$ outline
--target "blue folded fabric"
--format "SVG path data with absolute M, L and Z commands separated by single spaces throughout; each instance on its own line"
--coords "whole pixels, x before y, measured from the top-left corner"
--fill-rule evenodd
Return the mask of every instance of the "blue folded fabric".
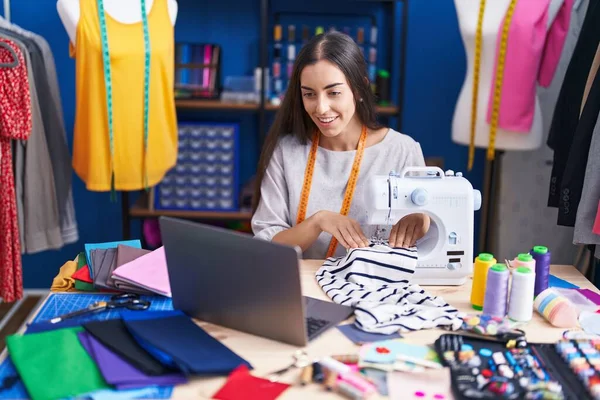
M 77 327 L 82 325 L 82 321 L 75 319 L 72 320 L 68 319 L 57 323 L 51 323 L 47 321 L 43 321 L 29 324 L 26 329 L 25 335 L 26 334 L 36 333 L 50 331 L 58 329 L 67 328 Z
M 253 368 L 249 363 L 206 332 L 192 321 L 188 316 L 180 315 L 162 318 L 142 319 L 123 319 L 129 332 L 147 344 L 169 355 L 182 372 L 189 375 L 227 375 L 240 365 L 244 365 L 251 369 Z

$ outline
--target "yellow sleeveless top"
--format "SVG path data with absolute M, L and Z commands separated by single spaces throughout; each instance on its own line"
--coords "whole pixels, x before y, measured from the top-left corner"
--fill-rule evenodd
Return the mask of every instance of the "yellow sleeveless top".
M 144 101 L 144 42 L 142 21 L 129 24 L 119 22 L 106 13 L 106 22 L 111 66 L 113 113 L 114 181 L 116 190 L 139 190 L 144 188 L 144 176 L 146 172 L 148 186 L 153 186 L 160 182 L 167 171 L 175 165 L 178 147 L 177 122 L 174 99 L 174 30 L 169 14 L 167 0 L 154 0 L 148 18 L 150 49 L 148 144 L 145 164 L 143 123 Z M 73 169 L 91 191 L 111 191 L 111 183 L 109 134 L 100 30 L 96 0 L 80 0 L 80 18 L 77 26 L 75 47 L 70 43 L 70 55 L 75 58 L 76 72 L 76 110 L 73 149 Z

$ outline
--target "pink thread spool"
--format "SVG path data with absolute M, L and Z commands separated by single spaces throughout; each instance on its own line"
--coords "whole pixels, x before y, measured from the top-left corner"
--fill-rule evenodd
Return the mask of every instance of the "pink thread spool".
M 536 271 L 536 264 L 535 260 L 531 254 L 527 253 L 524 253 L 520 254 L 511 262 L 511 266 L 514 268 L 522 267 L 526 267 L 530 269 L 532 271 Z

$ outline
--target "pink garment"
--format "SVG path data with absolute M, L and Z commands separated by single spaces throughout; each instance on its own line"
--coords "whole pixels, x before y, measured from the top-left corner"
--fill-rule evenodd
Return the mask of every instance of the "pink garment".
M 571 16 L 571 12 L 574 0 L 564 0 L 551 26 L 547 30 L 548 12 L 550 0 L 527 0 L 516 2 L 508 34 L 506 54 L 499 112 L 498 127 L 509 131 L 527 133 L 531 130 L 535 109 L 536 89 L 537 83 L 545 87 L 549 86 L 554 76 L 567 35 Z M 488 103 L 487 122 L 491 122 L 496 74 L 495 69 Z M 498 32 L 497 49 L 499 50 L 501 41 L 503 24 L 501 24 Z M 498 61 L 496 54 L 496 66 Z
M 600 202 L 599 200 L 598 208 L 595 220 L 593 227 L 592 232 L 598 235 L 600 235 Z

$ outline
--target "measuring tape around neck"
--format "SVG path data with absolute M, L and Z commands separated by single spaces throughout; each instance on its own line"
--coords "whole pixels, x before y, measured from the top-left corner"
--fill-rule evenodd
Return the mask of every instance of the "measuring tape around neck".
M 516 0 L 511 0 L 503 23 L 502 32 L 496 67 L 496 78 L 494 84 L 494 89 L 488 149 L 487 150 L 487 160 L 493 160 L 495 155 L 495 144 L 498 122 L 505 61 L 508 35 L 510 25 L 516 4 Z M 481 60 L 482 34 L 484 13 L 486 0 L 481 0 L 480 4 L 475 41 L 474 74 L 472 102 L 469 152 L 468 159 L 468 170 L 471 171 L 474 162 L 475 138 L 478 96 L 479 80 Z
M 114 169 L 114 142 L 113 117 L 112 83 L 110 59 L 110 55 L 108 43 L 108 36 L 106 24 L 106 20 L 103 0 L 97 0 L 97 4 L 102 45 L 102 54 L 106 96 L 108 120 L 110 159 L 111 187 L 111 199 L 116 200 Z M 150 64 L 150 44 L 148 22 L 146 12 L 146 0 L 141 0 L 141 15 L 143 27 L 144 43 L 144 104 L 143 127 L 144 136 L 143 175 L 144 188 L 148 191 L 147 172 L 148 121 L 149 107 L 149 86 Z
M 296 224 L 299 224 L 305 220 L 310 192 L 312 184 L 312 180 L 318 147 L 320 134 L 317 130 L 314 135 L 307 163 L 303 185 L 301 193 Z M 362 159 L 366 142 L 367 132 L 367 127 L 363 125 L 351 172 L 340 212 L 341 215 L 347 216 L 349 212 L 360 169 Z M 326 258 L 332 257 L 335 252 L 338 242 L 336 238 L 332 237 L 327 253 Z

